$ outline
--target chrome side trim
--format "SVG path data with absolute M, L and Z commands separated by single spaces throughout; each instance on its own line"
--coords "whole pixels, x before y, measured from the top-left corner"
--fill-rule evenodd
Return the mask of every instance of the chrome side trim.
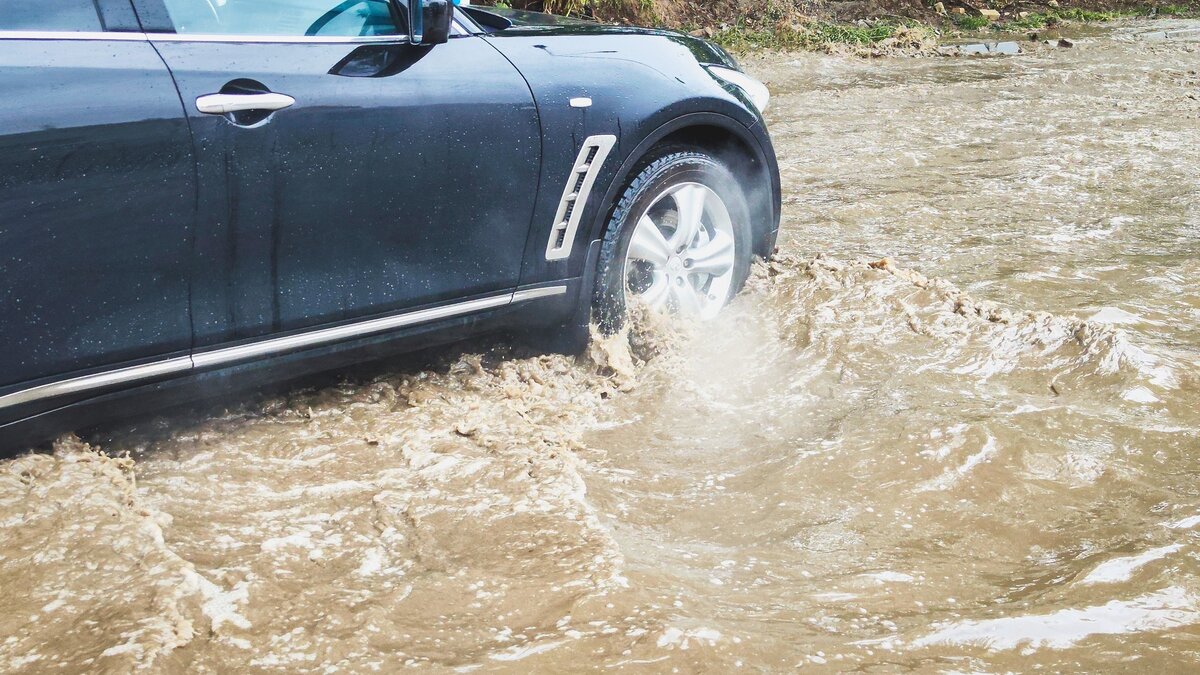
M 0 30 L 0 40 L 81 40 L 104 41 L 146 41 L 148 36 L 144 33 L 138 32 L 56 31 L 8 31 Z
M 205 34 L 154 33 L 103 31 L 42 31 L 0 30 L 0 40 L 46 40 L 131 41 L 188 42 L 261 43 L 316 43 L 339 44 L 376 43 L 407 43 L 410 39 L 405 35 L 379 36 L 304 36 L 270 35 Z M 471 34 L 456 18 L 452 25 L 452 36 L 466 36 Z
M 308 36 L 213 34 L 188 34 L 166 33 L 72 31 L 0 31 L 0 40 L 48 40 L 131 41 L 180 42 L 257 43 L 314 43 L 337 44 L 380 43 L 406 43 L 410 40 L 405 35 L 381 36 Z
M 516 291 L 513 295 L 513 303 L 546 297 L 561 295 L 567 293 L 567 287 L 560 285 L 555 286 L 536 288 Z
M 588 197 L 601 167 L 616 141 L 616 135 L 590 135 L 583 143 L 564 188 L 547 244 L 545 260 L 561 260 L 569 257 L 573 247 L 575 235 Z
M 0 409 L 38 400 L 164 376 L 185 373 L 194 369 L 210 368 L 258 357 L 287 352 L 453 317 L 541 298 L 565 294 L 568 289 L 564 284 L 509 292 L 467 301 L 329 328 L 194 354 L 190 357 L 176 357 L 151 363 L 62 380 L 13 392 L 0 397 Z
M 514 293 L 505 294 L 365 321 L 278 338 L 269 339 L 245 345 L 194 354 L 192 359 L 196 369 L 203 369 L 267 355 L 285 352 L 385 331 L 507 305 L 512 302 Z
M 0 408 L 13 406 L 41 399 L 64 395 L 120 384 L 167 375 L 185 372 L 192 368 L 192 360 L 188 357 L 177 357 L 166 360 L 68 379 L 17 391 L 0 397 Z

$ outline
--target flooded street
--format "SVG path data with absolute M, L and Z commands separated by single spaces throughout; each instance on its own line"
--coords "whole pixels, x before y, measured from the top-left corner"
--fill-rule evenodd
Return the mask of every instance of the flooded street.
M 589 357 L 448 354 L 445 362 L 244 403 L 220 415 L 116 432 L 93 453 L 83 441 L 61 440 L 54 455 L 24 455 L 0 464 L 0 656 L 2 671 L 392 671 L 409 664 L 459 671 L 857 671 L 861 672 L 1182 671 L 1200 667 L 1200 102 L 1200 40 L 1145 35 L 1190 24 L 1142 21 L 1059 49 L 1037 45 L 1016 56 L 867 59 L 810 54 L 747 61 L 774 93 L 768 117 L 780 157 L 785 201 L 779 258 L 755 271 L 747 291 L 711 326 L 643 326 L 630 353 L 619 340 L 593 345 Z

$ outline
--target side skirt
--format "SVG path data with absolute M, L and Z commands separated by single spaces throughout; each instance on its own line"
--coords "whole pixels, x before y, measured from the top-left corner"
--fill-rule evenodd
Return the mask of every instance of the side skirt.
M 574 279 L 476 299 L 238 345 L 167 360 L 177 369 L 178 361 L 187 360 L 184 369 L 150 370 L 157 362 L 136 367 L 139 377 L 132 377 L 126 368 L 86 376 L 102 388 L 88 389 L 77 382 L 67 389 L 83 400 L 66 400 L 52 410 L 30 411 L 7 423 L 0 424 L 0 457 L 20 449 L 19 445 L 44 441 L 60 433 L 185 403 L 347 367 L 491 332 L 557 324 L 574 312 L 580 280 Z M 86 378 L 75 378 L 34 388 L 62 393 L 65 383 Z M 31 390 L 27 389 L 5 395 L 0 401 Z M 30 402 L 53 403 L 36 396 Z

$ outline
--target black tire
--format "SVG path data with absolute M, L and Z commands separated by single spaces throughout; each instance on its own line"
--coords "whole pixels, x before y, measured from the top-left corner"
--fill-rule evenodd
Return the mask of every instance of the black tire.
M 635 226 L 655 198 L 671 185 L 684 182 L 700 183 L 712 189 L 724 202 L 733 224 L 735 247 L 734 277 L 729 292 L 730 298 L 741 290 L 748 275 L 753 256 L 753 232 L 745 192 L 738 180 L 720 159 L 701 150 L 675 146 L 654 151 L 642 162 L 616 204 L 606 226 L 600 249 L 593 301 L 593 317 L 604 334 L 613 334 L 623 327 L 626 315 L 625 296 L 625 258 Z

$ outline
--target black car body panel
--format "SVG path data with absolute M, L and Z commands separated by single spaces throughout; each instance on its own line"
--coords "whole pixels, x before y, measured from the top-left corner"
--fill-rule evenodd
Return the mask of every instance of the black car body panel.
M 537 185 L 541 151 L 538 115 L 528 87 L 516 69 L 480 40 L 465 37 L 427 50 L 400 45 L 153 42 L 173 74 L 185 102 L 224 89 L 233 80 L 252 81 L 296 98 L 295 105 L 265 120 L 242 126 L 188 107 L 199 171 L 198 262 L 206 272 L 198 278 L 194 300 L 197 347 L 407 309 L 440 301 L 517 287 Z
M 668 31 L 619 27 L 526 12 L 472 9 L 459 15 L 456 34 L 439 46 L 410 45 L 406 35 L 341 38 L 178 34 L 161 0 L 64 0 L 55 24 L 29 26 L 0 16 L 0 229 L 0 444 L 37 438 L 130 410 L 292 377 L 486 330 L 579 324 L 588 318 L 596 245 L 613 204 L 640 159 L 656 144 L 683 139 L 737 155 L 753 188 L 758 250 L 769 253 L 779 221 L 779 173 L 764 121 L 744 92 L 714 76 L 708 66 L 737 67 L 728 53 L 702 40 Z M 547 255 L 561 197 L 586 138 L 613 137 L 614 142 L 581 206 L 578 228 L 559 259 Z M 199 99 L 212 94 L 286 94 L 294 102 L 275 112 L 202 113 Z M 81 16 L 81 2 L 95 9 L 96 25 L 61 27 Z
M 485 37 L 520 70 L 530 84 L 542 120 L 544 160 L 541 181 L 549 187 L 539 193 L 522 280 L 535 281 L 580 275 L 583 256 L 552 263 L 539 254 L 549 236 L 559 198 L 559 187 L 566 181 L 582 140 L 594 134 L 616 134 L 617 140 L 613 153 L 618 161 L 608 160 L 596 183 L 603 185 L 622 184 L 621 169 L 646 139 L 664 135 L 674 121 L 696 113 L 706 116 L 709 122 L 747 139 L 755 137 L 754 127 L 765 128 L 758 113 L 711 75 L 697 57 L 697 51 L 710 63 L 721 61 L 720 51 L 702 49 L 697 39 L 676 33 L 574 22 L 532 27 L 517 26 Z M 605 194 L 593 192 L 587 211 L 596 214 L 604 212 Z M 598 235 L 594 219 L 591 226 L 578 232 L 576 246 Z M 568 101 L 579 96 L 591 99 L 590 107 L 571 108 Z
M 136 41 L 91 41 L 5 40 L 0 46 L 0 238 L 0 266 L 4 280 L 0 290 L 0 393 L 68 373 L 85 373 L 119 363 L 188 352 L 192 338 L 189 308 L 191 241 L 194 235 L 195 173 L 189 131 L 171 77 L 150 44 Z M 11 413 L 0 408 L 0 420 Z

